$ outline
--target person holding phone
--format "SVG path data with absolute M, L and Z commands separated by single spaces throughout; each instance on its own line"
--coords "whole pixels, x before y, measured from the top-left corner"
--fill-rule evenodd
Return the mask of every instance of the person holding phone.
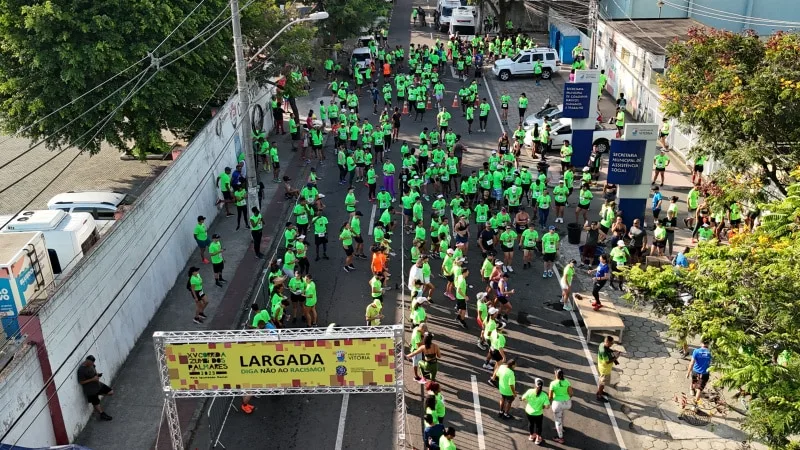
M 79 383 L 82 387 L 88 403 L 92 404 L 94 409 L 98 414 L 100 419 L 106 421 L 112 420 L 111 416 L 105 412 L 100 404 L 100 396 L 109 396 L 114 394 L 113 389 L 100 381 L 103 374 L 96 371 L 95 362 L 96 360 L 94 356 L 88 355 L 78 368 L 77 373 Z

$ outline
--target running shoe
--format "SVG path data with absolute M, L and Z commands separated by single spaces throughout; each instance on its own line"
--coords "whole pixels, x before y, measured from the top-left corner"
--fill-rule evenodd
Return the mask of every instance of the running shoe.
M 195 324 L 202 324 L 203 322 L 201 318 L 197 317 L 196 317 L 192 319 Z
M 514 273 L 512 272 L 514 272 L 513 267 L 509 265 L 508 267 L 507 265 L 508 272 Z
M 479 342 L 476 344 L 478 348 L 485 351 L 486 349 L 487 351 L 487 346 L 484 344 L 480 342 Z
M 348 273 L 350 272 L 350 270 L 347 266 L 343 266 L 343 270 Z

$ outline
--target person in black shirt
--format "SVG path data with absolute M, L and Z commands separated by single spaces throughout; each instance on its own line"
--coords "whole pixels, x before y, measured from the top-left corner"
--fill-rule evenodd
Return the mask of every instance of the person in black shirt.
M 581 268 L 585 268 L 593 265 L 597 246 L 599 241 L 599 234 L 600 232 L 597 221 L 592 221 L 590 225 L 585 227 L 586 233 L 586 238 L 581 255 Z
M 439 443 L 440 438 L 444 433 L 445 429 L 442 424 L 433 424 L 433 416 L 427 413 L 424 417 L 425 424 L 424 435 L 425 448 L 431 450 L 440 450 Z
M 92 404 L 94 409 L 99 414 L 100 420 L 112 421 L 112 417 L 105 412 L 100 404 L 100 396 L 110 396 L 114 393 L 112 388 L 99 381 L 103 374 L 96 371 L 95 362 L 95 357 L 89 354 L 83 363 L 79 367 L 77 371 L 78 382 L 82 386 L 85 397 L 86 396 L 88 403 Z
M 495 249 L 494 245 L 495 237 L 495 233 L 492 229 L 491 224 L 489 220 L 487 220 L 484 225 L 484 229 L 480 231 L 478 242 L 481 249 L 482 255 L 485 258 L 488 253 L 494 253 Z

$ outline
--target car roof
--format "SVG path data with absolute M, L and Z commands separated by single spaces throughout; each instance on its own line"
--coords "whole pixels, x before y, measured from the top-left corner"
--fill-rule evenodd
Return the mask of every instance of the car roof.
M 58 194 L 51 198 L 48 202 L 48 208 L 52 205 L 87 204 L 107 204 L 115 206 L 119 205 L 125 198 L 127 194 L 113 191 L 79 191 L 75 192 L 69 192 Z
M 524 49 L 519 52 L 526 53 L 541 53 L 550 52 L 554 52 L 556 51 L 552 48 L 546 47 L 534 47 L 536 48 Z
M 370 49 L 367 47 L 362 47 L 354 49 L 352 53 L 355 54 L 370 53 Z

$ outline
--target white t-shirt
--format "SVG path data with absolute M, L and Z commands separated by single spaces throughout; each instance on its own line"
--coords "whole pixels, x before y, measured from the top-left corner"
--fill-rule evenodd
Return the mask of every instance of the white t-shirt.
M 424 282 L 424 277 L 422 272 L 422 268 L 415 264 L 410 267 L 408 282 L 408 289 L 413 292 L 415 289 L 415 281 L 420 280 Z

